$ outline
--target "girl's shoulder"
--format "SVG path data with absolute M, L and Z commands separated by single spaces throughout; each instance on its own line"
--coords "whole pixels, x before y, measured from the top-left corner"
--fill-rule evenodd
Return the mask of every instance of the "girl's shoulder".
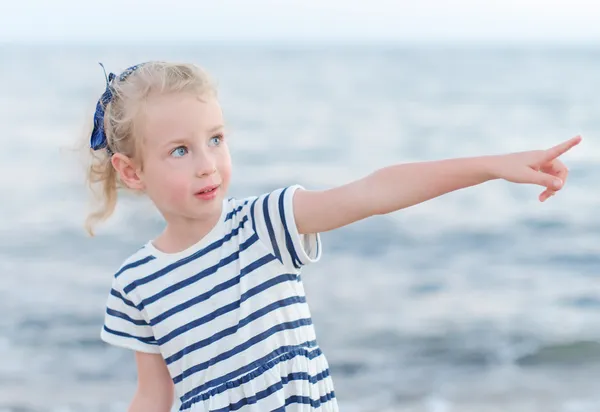
M 230 208 L 231 210 L 254 209 L 255 207 L 263 207 L 267 204 L 279 205 L 284 206 L 289 206 L 286 201 L 288 197 L 291 198 L 297 189 L 304 189 L 304 187 L 298 184 L 292 184 L 290 185 L 277 187 L 260 191 L 256 194 L 243 197 L 229 197 L 226 201 L 226 208 Z M 256 205 L 256 203 L 263 203 L 260 205 Z
M 157 258 L 156 254 L 148 247 L 152 243 L 149 241 L 124 260 L 113 275 L 114 280 L 122 284 L 133 278 L 138 278 L 142 276 L 150 270 L 150 266 L 155 266 Z

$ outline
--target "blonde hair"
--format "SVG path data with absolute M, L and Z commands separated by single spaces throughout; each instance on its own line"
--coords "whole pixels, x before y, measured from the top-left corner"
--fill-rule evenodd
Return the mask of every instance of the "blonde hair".
M 167 93 L 187 92 L 201 96 L 212 95 L 216 97 L 216 88 L 206 72 L 199 67 L 192 64 L 153 61 L 145 63 L 114 78 L 109 84 L 111 95 L 110 101 L 105 105 L 103 122 L 107 147 L 97 150 L 89 149 L 91 155 L 87 173 L 87 182 L 92 193 L 99 203 L 99 207 L 88 215 L 85 226 L 89 234 L 93 236 L 93 229 L 96 224 L 109 218 L 116 208 L 118 189 L 125 188 L 111 162 L 112 153 L 120 153 L 132 159 L 139 155 L 141 140 L 136 131 L 135 121 L 143 105 L 149 97 Z

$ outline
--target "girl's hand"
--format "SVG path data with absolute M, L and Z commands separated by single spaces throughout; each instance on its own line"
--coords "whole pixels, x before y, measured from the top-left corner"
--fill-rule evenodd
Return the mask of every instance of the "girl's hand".
M 559 190 L 563 188 L 568 175 L 568 168 L 557 158 L 581 142 L 581 137 L 577 136 L 558 145 L 546 150 L 539 150 L 515 153 L 498 156 L 494 156 L 491 166 L 492 177 L 506 180 L 510 182 L 524 184 L 536 184 L 547 188 L 539 195 L 539 199 L 542 203 L 552 196 Z

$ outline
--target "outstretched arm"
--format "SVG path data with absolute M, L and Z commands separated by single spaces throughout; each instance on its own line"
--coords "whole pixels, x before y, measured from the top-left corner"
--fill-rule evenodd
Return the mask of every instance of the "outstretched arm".
M 558 158 L 581 141 L 581 137 L 576 137 L 549 149 L 501 155 L 446 160 L 395 165 L 378 170 L 362 179 L 332 189 L 321 191 L 298 191 L 294 197 L 294 213 L 296 224 L 300 233 L 318 233 L 338 228 L 374 215 L 385 214 L 415 205 L 453 191 L 480 184 L 493 179 L 502 179 L 515 183 L 538 184 L 546 189 L 538 198 L 543 202 L 563 187 L 568 173 L 567 169 Z

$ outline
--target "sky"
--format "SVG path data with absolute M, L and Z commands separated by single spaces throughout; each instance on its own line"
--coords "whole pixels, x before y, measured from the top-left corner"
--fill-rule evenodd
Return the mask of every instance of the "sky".
M 596 0 L 175 0 L 94 0 L 0 0 L 0 42 L 40 42 L 95 43 L 124 41 L 131 42 L 213 41 L 276 42 L 286 41 L 303 42 L 425 42 L 594 43 L 600 43 L 600 2 Z

